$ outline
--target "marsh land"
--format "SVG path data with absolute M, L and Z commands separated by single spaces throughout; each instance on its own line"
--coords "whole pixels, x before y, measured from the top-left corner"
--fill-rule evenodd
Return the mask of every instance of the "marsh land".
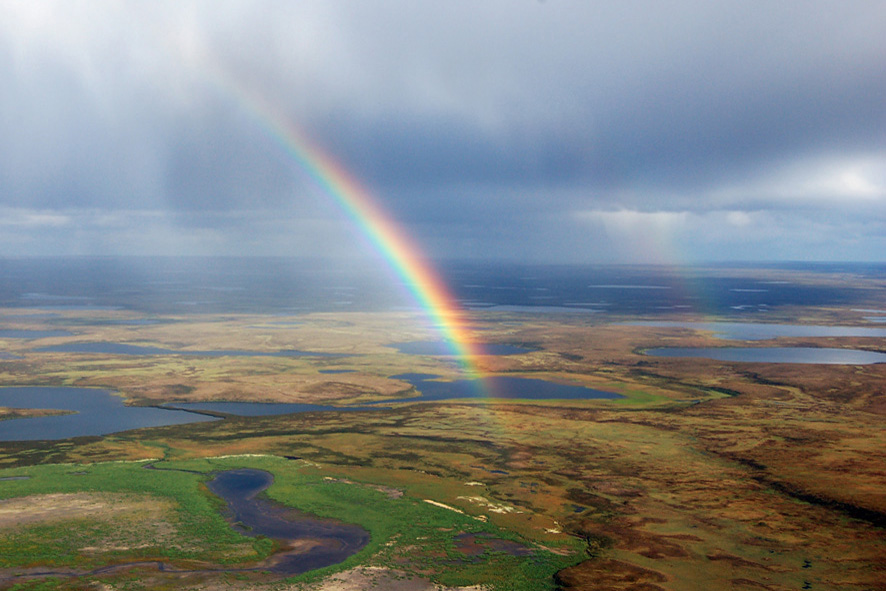
M 260 283 L 210 264 L 203 275 L 147 263 L 143 274 L 112 283 L 98 261 L 77 261 L 71 277 L 23 275 L 18 262 L 5 261 L 0 271 L 19 280 L 0 289 L 0 385 L 7 389 L 0 425 L 75 418 L 74 408 L 27 396 L 30 388 L 111 393 L 118 404 L 176 417 L 170 406 L 203 409 L 182 424 L 129 425 L 84 436 L 0 442 L 0 589 L 434 589 L 710 589 L 886 589 L 886 390 L 886 337 L 880 334 L 886 301 L 886 270 L 875 267 L 651 269 L 544 269 L 479 273 L 469 267 L 445 272 L 466 309 L 464 332 L 491 353 L 474 361 L 497 396 L 462 396 L 466 379 L 458 362 L 438 347 L 401 346 L 405 343 L 438 343 L 440 336 L 421 311 L 403 305 L 389 286 L 312 269 Z M 212 478 L 234 470 L 260 470 L 274 479 L 260 497 L 291 518 L 298 511 L 369 533 L 356 551 L 320 568 L 282 572 L 275 561 L 335 550 L 335 543 L 315 533 L 264 536 L 232 527 L 224 500 L 212 492 Z M 779 350 L 862 351 L 875 362 L 776 362 Z M 772 350 L 756 360 L 648 354 L 657 349 L 738 349 Z M 221 403 L 314 405 L 283 413 L 228 412 Z M 70 274 L 70 266 L 43 261 L 47 269 Z

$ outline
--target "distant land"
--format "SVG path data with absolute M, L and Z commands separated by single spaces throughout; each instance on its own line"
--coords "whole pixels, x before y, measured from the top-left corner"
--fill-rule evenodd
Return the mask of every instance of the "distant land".
M 447 262 L 439 267 L 461 308 L 456 347 L 429 313 L 384 266 L 341 267 L 317 260 L 105 258 L 0 259 L 0 589 L 252 589 L 448 591 L 682 591 L 688 589 L 879 589 L 886 574 L 886 451 L 883 447 L 886 406 L 886 265 L 829 264 L 662 266 L 558 266 Z

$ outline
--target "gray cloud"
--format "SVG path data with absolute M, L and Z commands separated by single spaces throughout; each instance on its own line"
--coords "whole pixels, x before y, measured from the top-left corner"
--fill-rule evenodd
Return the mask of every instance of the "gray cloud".
M 769 2 L 763 5 L 680 2 L 501 2 L 474 3 L 345 2 L 7 2 L 0 29 L 0 207 L 17 223 L 0 224 L 0 246 L 27 251 L 21 232 L 44 238 L 42 249 L 120 251 L 126 232 L 136 237 L 126 249 L 151 251 L 154 237 L 195 230 L 189 239 L 165 243 L 187 252 L 314 253 L 328 251 L 329 236 L 349 235 L 349 222 L 266 133 L 230 88 L 232 83 L 259 95 L 282 111 L 369 186 L 383 204 L 434 256 L 512 256 L 551 260 L 637 259 L 616 233 L 648 232 L 698 257 L 767 256 L 829 258 L 835 252 L 803 234 L 803 226 L 834 240 L 849 230 L 861 237 L 841 250 L 841 256 L 870 259 L 883 240 L 886 199 L 886 45 L 881 41 L 886 8 L 881 2 Z M 280 220 L 287 220 L 312 240 L 293 240 Z M 777 234 L 790 233 L 808 249 L 786 247 Z M 743 235 L 776 250 L 740 246 Z M 72 238 L 52 238 L 63 218 Z M 95 220 L 116 219 L 113 231 Z M 693 230 L 706 238 L 685 238 Z

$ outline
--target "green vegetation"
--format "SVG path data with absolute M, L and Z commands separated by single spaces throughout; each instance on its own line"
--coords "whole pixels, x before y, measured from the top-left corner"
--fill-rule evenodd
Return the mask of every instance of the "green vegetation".
M 45 524 L 39 521 L 16 529 L 0 539 L 0 552 L 4 567 L 14 566 L 51 565 L 85 568 L 129 560 L 156 559 L 208 561 L 221 564 L 258 560 L 267 557 L 268 548 L 234 532 L 220 515 L 220 502 L 198 486 L 197 475 L 180 472 L 157 472 L 144 469 L 144 463 L 105 463 L 85 466 L 49 465 L 9 471 L 9 475 L 28 474 L 29 479 L 6 482 L 0 493 L 3 498 L 35 495 L 93 493 L 100 495 L 115 493 L 123 496 L 99 496 L 91 500 L 97 508 L 82 518 L 63 503 L 56 518 Z M 148 539 L 133 538 L 133 524 L 140 520 L 154 522 L 162 511 L 170 529 Z M 146 499 L 154 501 L 155 511 L 144 510 L 141 516 L 112 511 L 114 505 L 125 506 Z M 172 500 L 171 511 L 166 511 L 161 499 Z M 114 520 L 103 519 L 103 513 L 113 514 Z M 75 518 L 66 518 L 67 511 L 74 513 Z M 84 547 L 97 549 L 91 552 L 82 552 Z
M 649 591 L 724 588 L 880 589 L 886 552 L 881 529 L 886 513 L 883 431 L 885 364 L 858 367 L 730 364 L 700 359 L 651 358 L 635 352 L 657 346 L 715 346 L 713 336 L 682 330 L 601 324 L 595 317 L 565 323 L 555 317 L 478 315 L 473 320 L 484 341 L 536 343 L 540 351 L 480 359 L 481 370 L 493 375 L 531 376 L 620 392 L 625 399 L 580 401 L 460 400 L 437 403 L 393 404 L 388 410 L 231 418 L 217 422 L 163 427 L 65 441 L 0 442 L 0 478 L 28 474 L 30 481 L 1 481 L 0 540 L 0 588 L 81 590 L 104 584 L 113 589 L 249 589 L 274 582 L 268 573 L 212 571 L 257 566 L 275 551 L 273 541 L 241 536 L 223 520 L 221 504 L 202 486 L 212 472 L 239 467 L 268 469 L 277 479 L 266 495 L 284 504 L 362 526 L 372 533 L 369 545 L 344 563 L 298 577 L 295 587 L 307 590 L 330 573 L 399 584 L 412 579 L 450 585 L 485 585 L 493 589 L 572 589 Z M 182 318 L 176 323 L 137 327 L 139 340 L 173 348 L 274 350 L 286 348 L 362 353 L 345 359 L 86 356 L 29 352 L 29 343 L 11 343 L 22 360 L 4 360 L 0 381 L 7 385 L 58 384 L 115 388 L 131 401 L 145 404 L 179 400 L 251 400 L 337 404 L 404 397 L 408 384 L 388 377 L 410 371 L 456 378 L 450 361 L 397 353 L 385 343 L 420 339 L 409 318 L 379 313 L 301 316 L 297 325 L 266 331 L 259 317 Z M 28 568 L 78 572 L 149 559 L 194 573 L 160 572 L 152 566 L 121 568 L 83 577 L 9 578 Z M 780 310 L 773 321 L 848 324 L 859 315 L 847 309 Z M 132 343 L 136 329 L 84 321 L 78 325 L 78 339 Z M 513 556 L 492 541 L 510 540 L 534 551 L 530 556 Z M 882 345 L 862 337 L 839 339 L 839 346 L 871 349 Z M 781 339 L 785 345 L 808 345 L 808 339 Z M 76 322 L 76 311 L 52 322 Z M 332 366 L 350 373 L 320 374 Z
M 371 533 L 371 541 L 362 551 L 336 566 L 314 571 L 293 579 L 306 582 L 362 564 L 388 567 L 411 576 L 422 576 L 446 584 L 485 584 L 494 589 L 534 590 L 551 588 L 553 574 L 581 557 L 576 551 L 564 556 L 535 547 L 531 556 L 519 557 L 489 549 L 478 556 L 468 556 L 456 548 L 458 535 L 480 533 L 525 544 L 519 537 L 469 515 L 405 496 L 393 496 L 375 485 L 339 479 L 313 465 L 272 457 L 238 456 L 225 458 L 161 462 L 154 471 L 145 469 L 145 463 L 103 463 L 84 466 L 48 465 L 0 471 L 0 477 L 27 475 L 30 479 L 6 481 L 0 493 L 5 499 L 37 495 L 79 495 L 78 503 L 60 504 L 56 516 L 49 520 L 24 520 L 0 540 L 1 567 L 5 569 L 38 566 L 62 566 L 83 570 L 141 560 L 161 560 L 190 568 L 247 565 L 267 558 L 274 547 L 270 540 L 246 537 L 236 532 L 223 520 L 220 502 L 200 484 L 216 471 L 245 467 L 261 469 L 274 473 L 276 482 L 267 492 L 272 499 L 314 514 L 361 525 Z M 133 530 L 148 531 L 139 520 L 157 522 L 159 513 L 171 528 L 162 536 L 133 539 Z M 84 492 L 95 506 L 104 503 L 110 510 L 65 517 L 65 507 L 82 507 Z M 22 583 L 28 585 L 55 585 L 47 579 Z M 581 548 L 577 540 L 569 542 L 573 550 Z M 102 519 L 102 513 L 113 514 L 113 519 Z

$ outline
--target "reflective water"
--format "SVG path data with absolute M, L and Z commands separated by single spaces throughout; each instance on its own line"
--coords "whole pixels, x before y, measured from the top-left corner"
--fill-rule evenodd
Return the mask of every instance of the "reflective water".
M 436 341 L 416 341 L 391 344 L 400 352 L 413 355 L 444 356 L 452 356 L 459 355 L 453 349 L 450 344 L 443 340 Z M 514 345 L 490 343 L 492 344 L 482 344 L 477 347 L 481 354 L 492 355 L 508 355 L 525 353 L 533 351 L 531 349 Z
M 10 387 L 0 389 L 0 407 L 43 409 L 53 409 L 73 412 L 73 414 L 27 418 L 0 421 L 0 441 L 51 440 L 82 436 L 103 435 L 132 429 L 217 420 L 212 417 L 181 411 L 147 407 L 125 406 L 123 398 L 113 395 L 109 390 L 63 387 Z
M 213 402 L 173 403 L 167 406 L 171 408 L 182 409 L 193 411 L 206 411 L 241 416 L 267 416 L 308 412 L 329 411 L 349 411 L 372 410 L 364 407 L 337 407 L 333 406 L 295 403 L 267 403 L 245 402 L 230 402 L 221 401 Z
M 724 339 L 737 340 L 762 340 L 783 337 L 876 337 L 881 338 L 886 337 L 886 328 L 870 327 L 807 325 L 774 324 L 764 323 L 715 322 L 642 321 L 621 323 L 627 326 L 640 326 L 674 328 L 687 328 L 695 330 L 713 332 L 716 337 Z
M 85 257 L 0 259 L 0 308 L 99 310 L 122 309 L 157 315 L 201 313 L 252 313 L 293 314 L 315 311 L 417 309 L 416 303 L 403 295 L 409 291 L 375 266 L 293 258 Z M 802 275 L 840 272 L 870 278 L 886 278 L 886 266 L 879 264 L 793 264 L 763 269 L 743 269 L 739 274 L 728 268 L 551 265 L 453 262 L 437 265 L 443 280 L 457 300 L 469 307 L 499 306 L 502 311 L 558 311 L 577 310 L 653 314 L 677 309 L 700 313 L 748 315 L 782 305 L 848 305 L 858 309 L 880 309 L 871 303 L 871 291 L 859 286 L 791 282 L 798 270 Z M 783 280 L 773 280 L 781 267 L 788 271 Z
M 261 535 L 286 542 L 303 541 L 308 543 L 297 549 L 274 556 L 268 570 L 280 574 L 293 575 L 339 563 L 363 548 L 369 542 L 369 532 L 358 526 L 328 519 L 323 519 L 273 502 L 258 495 L 273 483 L 273 477 L 270 473 L 253 469 L 238 469 L 219 473 L 214 479 L 207 483 L 209 490 L 225 500 L 233 527 L 249 537 Z
M 660 357 L 703 358 L 733 362 L 795 363 L 803 364 L 836 364 L 859 365 L 886 363 L 886 353 L 860 350 L 828 348 L 794 347 L 762 348 L 661 348 L 646 350 L 647 354 Z
M 481 381 L 474 379 L 462 379 L 451 381 L 435 381 L 439 376 L 424 374 L 410 373 L 391 376 L 408 382 L 421 392 L 420 396 L 396 400 L 396 402 L 422 402 L 471 398 L 558 400 L 613 399 L 623 397 L 617 393 L 599 390 L 577 385 L 568 385 L 537 379 L 502 376 L 491 376 Z
M 0 339 L 34 339 L 54 337 L 59 337 L 70 336 L 74 334 L 66 330 L 30 330 L 8 329 L 0 329 Z
M 126 344 L 110 342 L 82 342 L 43 347 L 34 350 L 38 352 L 75 353 L 107 354 L 114 355 L 174 355 L 208 357 L 327 357 L 338 358 L 352 356 L 342 354 L 289 350 L 282 350 L 274 352 L 265 352 L 242 350 L 176 350 L 158 347 Z

